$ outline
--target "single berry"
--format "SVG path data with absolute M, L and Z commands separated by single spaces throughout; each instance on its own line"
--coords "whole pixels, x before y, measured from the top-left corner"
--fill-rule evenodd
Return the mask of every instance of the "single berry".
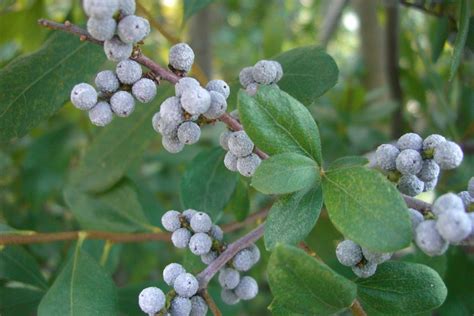
M 417 178 L 416 176 L 412 175 L 403 175 L 400 179 L 397 186 L 399 191 L 407 195 L 412 196 L 416 196 L 423 192 L 424 188 L 424 182 Z
M 237 163 L 237 169 L 242 176 L 249 177 L 253 176 L 253 175 L 260 164 L 261 160 L 257 155 L 252 153 L 248 156 L 240 158 L 238 158 Z
M 474 177 L 471 177 L 468 183 L 468 191 L 472 198 L 474 198 Z
M 88 16 L 96 18 L 111 18 L 119 8 L 118 0 L 106 0 L 108 1 L 100 0 L 83 0 L 83 7 L 86 14 Z
M 224 163 L 227 169 L 231 171 L 238 171 L 237 168 L 237 164 L 238 158 L 229 151 L 226 154 L 224 157 Z
M 154 81 L 150 79 L 146 78 L 142 78 L 133 84 L 132 89 L 132 93 L 135 98 L 142 103 L 148 103 L 152 101 L 155 97 L 157 93 L 157 87 Z
M 228 143 L 229 151 L 234 155 L 238 157 L 243 157 L 247 156 L 251 154 L 254 148 L 254 144 L 250 138 L 248 136 L 245 131 L 239 131 L 232 133 L 232 134 L 229 138 Z
M 340 242 L 336 248 L 336 257 L 340 263 L 346 266 L 354 266 L 362 260 L 362 250 L 360 246 L 354 242 L 350 240 L 345 240 Z
M 90 35 L 95 39 L 101 41 L 110 40 L 114 36 L 116 28 L 116 20 L 110 17 L 100 19 L 91 17 L 87 22 L 87 30 Z
M 230 268 L 223 268 L 220 272 L 218 278 L 219 283 L 223 288 L 227 289 L 232 290 L 236 288 L 240 281 L 240 274 L 237 270 Z
M 174 210 L 170 210 L 163 214 L 161 221 L 162 224 L 166 231 L 173 232 L 180 228 L 181 228 L 180 213 L 180 212 Z
M 136 9 L 136 1 L 134 0 L 119 0 L 119 9 L 124 16 L 132 15 L 135 13 Z
M 179 98 L 175 97 L 170 97 L 163 102 L 160 107 L 160 114 L 162 121 L 160 132 L 164 135 L 170 136 L 176 133 L 178 127 L 184 120 L 183 110 L 182 109 Z
M 161 114 L 160 112 L 156 112 L 152 118 L 152 124 L 153 128 L 157 133 L 161 133 L 161 130 L 163 122 L 161 119 Z
M 214 261 L 218 256 L 217 252 L 213 251 L 211 251 L 203 255 L 201 255 L 201 260 L 204 264 L 208 265 Z
M 110 106 L 107 102 L 103 101 L 101 101 L 96 104 L 93 108 L 89 110 L 88 114 L 90 120 L 94 125 L 102 127 L 107 125 L 112 121 L 113 117 L 113 113 Z
M 128 116 L 134 111 L 135 107 L 135 101 L 133 97 L 129 92 L 123 91 L 119 91 L 115 93 L 114 93 L 110 100 L 111 109 L 117 116 L 122 117 L 126 117 Z
M 283 71 L 282 67 L 280 63 L 276 61 L 271 61 L 274 65 L 277 71 L 275 81 L 273 82 L 277 82 L 280 81 L 283 76 Z
M 189 72 L 194 62 L 195 55 L 192 49 L 188 44 L 184 43 L 178 43 L 170 48 L 169 55 L 169 63 L 174 69 L 186 72 Z
M 444 212 L 439 215 L 436 224 L 436 228 L 441 236 L 447 241 L 454 244 L 458 243 L 467 237 L 471 232 L 471 222 L 469 216 L 463 211 L 450 210 Z
M 184 91 L 195 89 L 200 87 L 200 86 L 199 82 L 195 79 L 191 77 L 186 77 L 182 78 L 176 83 L 175 88 L 175 94 L 177 97 L 181 97 Z
M 197 295 L 196 295 L 191 298 L 191 300 L 192 308 L 190 314 L 190 316 L 206 316 L 207 313 L 209 308 L 206 302 L 201 296 Z
M 190 223 L 190 225 L 193 231 L 197 233 L 208 233 L 212 226 L 212 221 L 210 217 L 206 213 L 200 212 L 198 212 L 192 216 Z
M 89 110 L 95 106 L 97 102 L 98 95 L 94 87 L 86 83 L 81 83 L 74 86 L 71 92 L 70 98 L 73 105 L 77 108 L 81 110 Z
M 251 251 L 253 259 L 254 264 L 255 264 L 260 260 L 261 254 L 259 248 L 254 244 L 253 244 L 247 248 L 247 249 Z
M 173 245 L 177 248 L 184 248 L 188 247 L 191 236 L 191 232 L 188 229 L 184 228 L 180 228 L 178 229 L 172 233 L 171 238 Z
M 184 143 L 180 142 L 178 138 L 175 136 L 170 136 L 164 135 L 162 139 L 162 144 L 164 149 L 170 153 L 178 153 L 183 150 L 184 146 Z
M 188 223 L 190 223 L 191 219 L 197 212 L 196 210 L 192 209 L 188 209 L 184 211 L 183 211 L 182 215 L 183 215 Z
M 227 151 L 229 150 L 228 146 L 228 142 L 229 138 L 233 132 L 228 130 L 225 131 L 220 134 L 219 141 L 219 143 L 222 148 Z
M 195 233 L 190 239 L 189 244 L 189 248 L 192 253 L 199 256 L 207 253 L 211 250 L 212 244 L 212 240 L 210 236 L 205 233 Z
M 463 159 L 463 152 L 461 148 L 456 143 L 449 141 L 444 142 L 435 147 L 433 158 L 438 164 L 442 170 L 448 170 L 453 169 L 459 166 Z
M 234 305 L 238 303 L 239 303 L 240 299 L 239 298 L 234 292 L 233 290 L 222 289 L 221 292 L 221 298 L 224 303 L 228 305 Z
M 433 160 L 431 159 L 424 159 L 422 163 L 422 167 L 420 171 L 417 175 L 419 179 L 425 182 L 431 181 L 438 178 L 440 171 L 439 165 Z
M 448 210 L 451 211 L 458 211 L 463 212 L 464 210 L 464 204 L 461 198 L 455 194 L 453 193 L 447 193 L 443 195 L 442 195 L 435 200 L 433 204 L 432 211 L 435 215 L 439 216 L 440 215 L 444 212 Z
M 187 112 L 192 115 L 199 115 L 205 113 L 209 109 L 211 102 L 211 97 L 209 92 L 201 87 L 197 87 L 197 88 L 185 90 L 181 96 L 181 104 L 183 108 Z
M 364 257 L 367 261 L 372 262 L 378 265 L 390 259 L 392 255 L 392 253 L 382 253 L 374 252 L 366 248 L 362 248 L 362 253 Z
M 161 289 L 154 287 L 149 287 L 142 290 L 139 295 L 139 305 L 142 311 L 150 315 L 154 315 L 164 308 L 166 299 L 165 295 Z
M 220 93 L 226 100 L 229 97 L 230 93 L 230 88 L 228 84 L 224 81 L 222 80 L 210 80 L 206 86 L 206 89 L 211 92 L 213 92 L 212 91 Z
M 440 135 L 436 134 L 431 134 L 433 135 L 429 135 L 423 142 L 422 148 L 424 152 L 432 154 L 433 150 L 441 143 L 446 141 L 446 138 Z
M 406 133 L 399 138 L 397 142 L 397 146 L 401 152 L 402 151 L 408 149 L 416 150 L 417 151 L 421 151 L 421 150 L 423 146 L 423 140 L 418 134 L 414 133 Z
M 166 266 L 163 271 L 163 278 L 166 283 L 170 286 L 173 286 L 175 279 L 180 275 L 186 273 L 185 269 L 180 264 L 176 263 L 171 263 Z
M 122 42 L 116 35 L 112 39 L 104 41 L 104 51 L 108 59 L 115 62 L 119 62 L 127 59 L 131 56 L 133 49 L 133 45 Z
M 249 85 L 253 83 L 255 83 L 255 81 L 253 77 L 253 67 L 246 67 L 242 69 L 239 75 L 239 80 L 241 85 L 245 88 Z
M 169 311 L 171 316 L 189 316 L 191 312 L 192 308 L 192 304 L 190 299 L 188 298 L 183 297 L 179 296 L 177 296 L 172 299 L 170 306 L 170 310 Z
M 424 218 L 422 214 L 418 211 L 414 209 L 410 208 L 408 208 L 409 213 L 412 225 L 412 229 L 414 234 L 416 230 L 416 229 L 420 223 L 424 221 Z
M 377 268 L 377 264 L 372 262 L 366 262 L 365 264 L 357 265 L 352 267 L 352 270 L 358 277 L 363 278 L 367 278 L 375 274 Z
M 437 256 L 441 255 L 448 249 L 449 243 L 443 239 L 439 233 L 436 228 L 436 220 L 426 220 L 419 224 L 415 232 L 415 241 L 418 247 L 426 254 L 430 256 Z
M 184 273 L 179 275 L 178 276 L 173 283 L 173 287 L 176 292 L 179 296 L 189 298 L 195 295 L 197 292 L 199 285 L 197 280 L 192 274 L 188 273 Z
M 468 191 L 462 191 L 457 194 L 461 199 L 463 202 L 465 209 L 467 210 L 472 202 L 473 202 L 473 198 L 471 196 Z
M 95 80 L 95 84 L 98 89 L 103 92 L 110 93 L 117 91 L 120 85 L 119 81 L 114 72 L 110 70 L 104 70 L 106 71 L 102 71 L 97 74 Z
M 234 291 L 237 297 L 243 300 L 250 300 L 254 298 L 258 293 L 258 285 L 256 281 L 252 277 L 248 276 L 244 276 L 240 281 L 236 288 L 235 287 Z
M 204 113 L 203 114 L 206 118 L 211 119 L 216 119 L 218 118 L 226 112 L 227 108 L 227 103 L 224 96 L 221 93 L 213 91 L 210 91 L 211 102 L 210 105 L 209 109 Z
M 179 141 L 184 144 L 189 145 L 197 143 L 201 135 L 201 130 L 198 124 L 195 123 L 190 121 L 186 121 L 188 122 L 184 122 L 178 127 L 177 134 Z
M 233 259 L 233 266 L 236 270 L 241 271 L 248 271 L 255 263 L 255 259 L 253 253 L 248 249 L 243 249 L 238 252 Z
M 421 171 L 423 163 L 422 157 L 418 151 L 411 149 L 402 150 L 396 159 L 396 166 L 397 170 L 403 174 L 407 174 L 416 175 Z
M 120 20 L 118 25 L 117 32 L 121 40 L 125 43 L 133 44 L 141 41 L 150 34 L 150 25 L 147 19 L 133 15 L 129 15 Z
M 377 148 L 376 153 L 376 161 L 378 166 L 383 170 L 389 171 L 397 169 L 396 168 L 396 159 L 400 152 L 398 148 L 390 144 L 382 144 Z
M 246 93 L 250 96 L 255 96 L 257 94 L 259 86 L 257 83 L 250 83 L 245 89 Z
M 266 60 L 261 60 L 255 64 L 252 70 L 253 79 L 258 83 L 268 85 L 276 81 L 278 69 L 277 68 L 273 62 Z
M 133 84 L 139 80 L 141 78 L 142 74 L 142 69 L 140 65 L 136 62 L 132 60 L 127 59 L 120 62 L 118 64 L 116 68 L 116 72 L 117 76 L 121 83 L 128 84 Z
M 434 190 L 438 182 L 438 178 L 437 178 L 430 181 L 425 181 L 424 184 L 424 188 L 423 192 L 426 192 Z
M 217 225 L 212 225 L 210 230 L 209 233 L 209 234 L 212 238 L 216 240 L 221 241 L 223 240 L 224 234 L 223 230 Z

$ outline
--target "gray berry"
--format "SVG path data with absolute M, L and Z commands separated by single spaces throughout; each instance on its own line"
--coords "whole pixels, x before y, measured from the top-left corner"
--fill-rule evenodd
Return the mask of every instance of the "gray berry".
M 205 254 L 201 255 L 201 260 L 204 264 L 208 265 L 212 263 L 218 256 L 217 252 L 213 251 L 211 251 Z
M 179 296 L 176 296 L 171 302 L 170 309 L 169 311 L 171 316 L 189 316 L 191 312 L 192 308 L 192 304 L 190 299 L 188 298 L 183 297 Z
M 171 136 L 163 135 L 162 140 L 162 144 L 164 149 L 170 153 L 174 153 L 172 154 L 178 153 L 182 151 L 184 147 L 184 143 L 180 142 L 177 136 Z
M 108 59 L 112 61 L 117 62 L 128 59 L 132 53 L 133 45 L 122 42 L 116 35 L 112 39 L 104 41 L 104 51 Z
M 437 178 L 430 181 L 425 181 L 424 183 L 424 187 L 423 191 L 426 192 L 434 190 L 438 182 L 438 178 Z
M 422 163 L 422 167 L 419 173 L 417 174 L 418 178 L 425 182 L 428 182 L 438 178 L 440 171 L 440 169 L 438 165 L 434 160 L 430 159 L 424 159 Z
M 161 221 L 162 224 L 166 231 L 173 232 L 180 228 L 181 228 L 180 213 L 180 212 L 174 210 L 170 210 L 163 214 Z
M 83 7 L 86 14 L 88 16 L 96 18 L 111 18 L 118 9 L 119 5 L 117 0 L 106 0 L 108 1 L 100 0 L 83 0 Z
M 179 296 L 189 298 L 195 295 L 198 289 L 199 285 L 197 280 L 192 274 L 188 273 L 184 273 L 179 275 L 178 276 L 173 283 L 173 287 L 176 292 Z
M 205 113 L 209 109 L 211 102 L 211 97 L 208 91 L 201 87 L 197 87 L 197 88 L 185 90 L 181 96 L 181 104 L 183 109 L 192 115 L 199 115 Z
M 248 271 L 255 263 L 255 259 L 253 253 L 248 249 L 243 249 L 237 253 L 233 259 L 233 265 L 236 270 L 241 271 Z
M 376 161 L 378 166 L 383 170 L 389 171 L 397 169 L 396 168 L 396 159 L 400 152 L 398 148 L 390 144 L 382 144 L 377 148 L 376 153 Z
M 437 256 L 441 255 L 448 249 L 449 243 L 443 239 L 439 233 L 436 228 L 436 220 L 426 220 L 419 224 L 415 232 L 415 241 L 418 247 L 425 253 L 430 256 Z
M 207 253 L 211 250 L 212 244 L 212 240 L 210 236 L 205 233 L 195 233 L 191 238 L 189 242 L 189 248 L 192 253 L 199 256 Z
M 237 168 L 237 164 L 238 158 L 229 151 L 230 152 L 227 152 L 224 158 L 224 163 L 227 169 L 231 171 L 238 171 Z
M 198 88 L 200 86 L 199 82 L 195 79 L 191 77 L 186 77 L 182 78 L 176 83 L 175 88 L 175 94 L 177 97 L 181 97 L 184 91 L 185 91 Z
M 449 141 L 441 143 L 435 148 L 433 158 L 438 164 L 442 170 L 448 170 L 453 169 L 459 166 L 463 159 L 463 152 L 461 148 L 456 143 Z
M 195 123 L 190 121 L 186 121 L 188 122 L 184 122 L 178 127 L 177 134 L 179 141 L 185 144 L 189 145 L 197 143 L 201 135 L 201 130 L 198 124 Z
M 134 14 L 136 10 L 136 1 L 134 0 L 119 0 L 119 9 L 122 13 L 125 16 Z
M 185 269 L 180 264 L 176 263 L 171 263 L 166 266 L 163 271 L 163 278 L 166 283 L 170 286 L 173 286 L 174 282 L 179 275 L 186 273 Z
M 162 290 L 158 288 L 154 287 L 149 287 L 142 290 L 139 295 L 139 305 L 142 311 L 150 315 L 154 315 L 164 308 L 166 300 L 166 298 Z
M 459 192 L 458 195 L 461 199 L 463 202 L 465 209 L 467 210 L 472 202 L 473 202 L 473 200 L 471 196 L 468 191 L 461 191 L 463 192 Z
M 217 225 L 212 225 L 210 230 L 209 233 L 209 234 L 212 238 L 216 240 L 221 241 L 223 240 L 224 234 L 223 230 Z
M 377 264 L 372 262 L 366 262 L 365 264 L 357 265 L 352 267 L 352 270 L 358 277 L 363 278 L 367 278 L 375 274 L 377 268 Z
M 71 92 L 70 98 L 73 105 L 77 108 L 81 110 L 89 110 L 95 106 L 97 102 L 98 95 L 94 87 L 86 83 L 81 83 L 74 86 Z
M 252 153 L 248 156 L 240 158 L 238 158 L 237 163 L 237 169 L 241 175 L 245 177 L 249 177 L 253 176 L 253 175 L 260 164 L 261 160 L 257 155 Z
M 469 216 L 463 211 L 449 210 L 444 212 L 439 215 L 436 224 L 436 228 L 441 236 L 447 241 L 454 244 L 458 243 L 467 237 L 471 232 L 471 222 Z
M 397 142 L 397 146 L 400 150 L 401 151 L 408 149 L 416 150 L 417 151 L 421 151 L 423 144 L 423 140 L 418 134 L 414 133 L 406 133 L 399 138 Z
M 442 195 L 435 200 L 432 207 L 432 211 L 435 215 L 439 216 L 440 215 L 444 212 L 449 210 L 450 211 L 460 211 L 460 212 L 464 211 L 464 204 L 461 198 L 460 197 L 453 193 L 447 193 L 443 195 Z
M 228 305 L 234 305 L 238 303 L 239 303 L 240 299 L 234 292 L 233 290 L 222 289 L 221 292 L 221 298 L 224 303 Z
M 178 97 L 169 97 L 161 104 L 160 109 L 160 114 L 162 121 L 160 125 L 160 133 L 167 136 L 173 136 L 173 134 L 176 134 L 178 126 L 184 121 L 184 117 L 182 108 Z
M 157 93 L 157 87 L 154 81 L 150 79 L 146 78 L 142 78 L 133 84 L 132 89 L 132 93 L 135 98 L 142 103 L 148 103 L 152 101 L 155 97 Z
M 119 91 L 115 93 L 111 96 L 110 103 L 112 111 L 118 116 L 121 117 L 126 117 L 130 115 L 134 111 L 135 107 L 135 101 L 133 97 L 129 92 L 123 91 Z
M 192 49 L 188 44 L 184 43 L 178 43 L 170 48 L 169 55 L 169 63 L 174 69 L 186 72 L 189 72 L 194 62 L 195 55 Z
M 249 85 L 253 83 L 255 83 L 255 81 L 253 77 L 253 67 L 246 67 L 242 69 L 239 75 L 239 80 L 241 85 L 245 88 Z
M 254 79 L 257 83 L 268 85 L 272 83 L 276 80 L 278 71 L 276 67 L 275 68 L 275 64 L 270 61 L 266 60 L 261 60 L 255 64 L 252 70 L 252 74 Z
M 240 281 L 236 288 L 235 287 L 234 291 L 237 296 L 238 297 L 243 300 L 250 300 L 254 298 L 258 293 L 258 285 L 256 281 L 252 277 L 248 276 L 244 276 Z
M 396 166 L 397 170 L 403 174 L 407 174 L 416 175 L 421 171 L 423 163 L 422 157 L 418 151 L 411 149 L 402 150 L 396 159 Z
M 362 250 L 360 246 L 354 242 L 350 240 L 345 240 L 340 242 L 336 248 L 336 257 L 340 263 L 346 266 L 354 266 L 362 260 Z
M 247 249 L 251 251 L 253 259 L 254 264 L 255 264 L 260 260 L 261 254 L 259 248 L 254 244 L 253 244 L 247 248 Z
M 161 114 L 160 112 L 156 112 L 152 118 L 152 124 L 153 128 L 157 133 L 161 133 L 161 124 L 162 126 Z
M 142 69 L 140 65 L 136 62 L 132 60 L 124 60 L 120 62 L 119 62 L 116 68 L 116 72 L 117 76 L 120 81 L 121 82 L 125 84 L 133 84 L 136 82 L 141 78 L 142 74 Z
M 219 283 L 223 288 L 231 290 L 235 289 L 238 285 L 240 281 L 240 274 L 237 270 L 230 268 L 223 268 L 220 272 L 218 278 Z
M 397 186 L 399 191 L 407 195 L 412 196 L 416 196 L 424 191 L 424 182 L 419 179 L 416 176 L 412 175 L 403 175 L 400 179 Z
M 87 20 L 87 30 L 90 35 L 94 38 L 100 41 L 110 40 L 114 36 L 116 28 L 116 20 L 110 17 L 98 19 L 92 17 Z
M 182 215 L 183 215 L 188 223 L 190 223 L 191 219 L 197 212 L 196 210 L 192 209 L 188 209 L 184 211 L 183 211 Z
M 259 84 L 255 83 L 250 83 L 245 89 L 246 93 L 250 96 L 255 96 L 257 93 L 258 92 Z
M 392 253 L 382 253 L 374 252 L 366 248 L 362 248 L 362 252 L 365 259 L 370 262 L 377 263 L 375 264 L 380 264 L 390 259 L 392 255 Z
M 190 316 L 205 316 L 207 313 L 209 308 L 206 302 L 201 296 L 197 295 L 196 295 L 191 298 L 192 309 L 191 310 Z
M 247 156 L 251 154 L 254 148 L 254 144 L 250 138 L 248 136 L 245 131 L 239 131 L 232 133 L 232 134 L 229 138 L 228 143 L 229 151 L 234 155 L 238 157 L 243 157 Z
M 191 232 L 188 229 L 184 228 L 180 228 L 178 229 L 172 233 L 171 238 L 173 244 L 176 248 L 180 248 L 180 249 L 188 247 L 191 236 Z
M 211 119 L 216 119 L 218 118 L 226 112 L 227 108 L 227 103 L 224 96 L 220 93 L 215 91 L 210 91 L 211 102 L 209 107 L 207 111 L 203 114 L 206 118 Z
M 230 93 L 230 88 L 228 84 L 225 81 L 221 80 L 210 80 L 206 86 L 206 89 L 211 92 L 212 91 L 220 93 L 226 100 L 229 97 Z
M 418 211 L 414 209 L 410 208 L 408 208 L 409 213 L 412 225 L 412 229 L 414 234 L 416 230 L 416 229 L 420 223 L 424 221 L 424 216 Z
M 118 89 L 120 85 L 119 81 L 114 72 L 110 70 L 106 70 L 100 72 L 96 75 L 95 82 L 96 87 L 101 91 L 108 93 L 112 93 L 118 90 Z
M 229 150 L 228 146 L 228 142 L 229 138 L 233 132 L 227 130 L 227 131 L 222 132 L 220 135 L 219 141 L 220 145 L 223 149 L 227 151 Z
M 113 117 L 113 113 L 110 106 L 107 102 L 103 101 L 101 101 L 96 104 L 93 108 L 89 110 L 88 114 L 90 120 L 94 125 L 102 127 L 107 125 L 112 121 Z
M 198 212 L 192 216 L 190 223 L 190 225 L 193 231 L 197 233 L 208 233 L 212 226 L 212 221 L 210 217 L 206 213 L 200 212 Z
M 150 32 L 150 25 L 147 19 L 133 15 L 128 15 L 119 22 L 117 29 L 117 33 L 121 40 L 125 43 L 133 44 L 143 40 Z
M 474 198 L 474 177 L 471 177 L 468 183 L 468 191 L 472 198 Z
M 423 141 L 423 145 L 422 147 L 424 152 L 431 152 L 441 143 L 446 141 L 446 138 L 440 135 L 436 134 L 433 134 L 429 136 Z
M 283 76 L 283 69 L 280 63 L 276 61 L 271 61 L 274 65 L 277 71 L 276 77 L 274 82 L 276 82 L 280 81 Z

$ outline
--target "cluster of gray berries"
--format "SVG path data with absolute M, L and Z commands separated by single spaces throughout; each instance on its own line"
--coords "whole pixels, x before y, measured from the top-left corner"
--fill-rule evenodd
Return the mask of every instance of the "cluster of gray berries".
M 228 84 L 222 80 L 211 80 L 204 89 L 195 78 L 187 77 L 183 77 L 175 84 L 175 96 L 168 98 L 161 104 L 159 112 L 155 113 L 152 120 L 153 127 L 157 133 L 161 134 L 163 147 L 170 153 L 177 153 L 184 149 L 184 145 L 191 145 L 195 143 L 200 139 L 201 134 L 200 123 L 209 120 L 215 120 L 227 111 L 227 99 L 230 94 L 230 89 Z M 172 70 L 181 72 L 184 74 L 190 70 L 194 61 L 194 54 L 192 49 L 186 43 L 180 43 L 175 45 L 170 49 L 169 56 L 169 66 Z
M 474 176 L 469 182 L 468 191 L 464 191 L 458 194 L 450 193 L 445 194 L 437 198 L 433 204 L 432 211 L 424 216 L 419 212 L 409 208 L 413 229 L 415 242 L 420 249 L 429 256 L 439 256 L 446 252 L 450 244 L 456 245 L 474 237 Z
M 360 278 L 367 278 L 375 274 L 378 265 L 390 259 L 392 255 L 391 253 L 377 253 L 361 246 L 351 240 L 346 239 L 338 244 L 336 251 L 336 255 L 339 262 L 344 265 L 352 268 L 353 272 Z
M 136 7 L 135 0 L 84 0 L 83 4 L 84 10 L 89 18 L 87 24 L 87 31 L 92 37 L 100 41 L 104 41 L 104 51 L 108 59 L 117 62 L 128 59 L 132 55 L 133 49 L 133 45 L 144 40 L 150 32 L 150 26 L 147 19 L 134 15 Z
M 90 121 L 97 126 L 104 126 L 108 124 L 112 121 L 114 114 L 120 117 L 127 117 L 135 110 L 135 99 L 142 103 L 149 103 L 155 98 L 157 91 L 157 86 L 153 80 L 146 78 L 142 78 L 142 69 L 139 63 L 129 59 L 118 62 L 115 71 L 107 70 L 99 72 L 95 78 L 95 82 L 98 92 L 93 86 L 86 83 L 77 84 L 71 91 L 71 101 L 76 108 L 88 111 Z
M 463 153 L 460 147 L 455 143 L 438 134 L 432 134 L 423 140 L 417 133 L 407 133 L 400 137 L 395 145 L 389 144 L 384 144 L 379 146 L 376 151 L 376 162 L 379 168 L 388 174 L 388 178 L 392 181 L 397 183 L 399 191 L 410 196 L 415 196 L 421 193 L 433 190 L 437 184 L 440 170 L 446 170 L 453 169 L 459 166 L 463 159 Z
M 276 61 L 268 60 L 259 60 L 254 66 L 246 67 L 242 69 L 239 75 L 239 80 L 242 86 L 246 91 L 249 95 L 253 96 L 257 91 L 259 85 L 272 85 L 277 83 L 283 76 L 283 70 L 281 64 Z

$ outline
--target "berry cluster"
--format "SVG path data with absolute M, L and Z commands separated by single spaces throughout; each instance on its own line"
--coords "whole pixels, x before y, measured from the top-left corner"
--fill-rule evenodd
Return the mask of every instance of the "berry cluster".
M 164 148 L 171 153 L 179 153 L 184 147 L 184 145 L 190 145 L 195 143 L 199 140 L 201 133 L 200 124 L 209 120 L 215 120 L 227 111 L 227 99 L 230 94 L 230 89 L 228 84 L 221 80 L 213 80 L 207 83 L 206 88 L 201 87 L 198 81 L 190 77 L 183 77 L 175 84 L 175 96 L 168 98 L 161 104 L 159 112 L 155 113 L 152 120 L 153 128 L 162 135 L 162 143 Z M 185 43 L 180 43 L 175 45 L 170 49 L 169 58 L 169 65 L 171 69 L 185 73 L 190 70 L 194 61 L 194 54 L 191 48 Z
M 283 76 L 283 70 L 281 64 L 275 61 L 267 60 L 259 60 L 255 65 L 250 67 L 246 67 L 242 69 L 239 75 L 239 80 L 241 84 L 246 90 L 247 93 L 252 96 L 256 93 L 259 85 L 269 85 L 276 84 Z
M 438 181 L 440 170 L 446 170 L 453 169 L 459 166 L 463 159 L 463 153 L 460 147 L 456 143 L 446 140 L 443 136 L 435 134 L 429 136 L 423 140 L 417 133 L 407 133 L 400 137 L 395 145 L 389 144 L 384 144 L 379 146 L 376 151 L 376 161 L 379 168 L 388 173 L 388 178 L 392 181 L 396 182 L 400 192 L 410 196 L 415 196 L 423 192 L 430 191 L 434 189 Z
M 458 244 L 466 240 L 474 237 L 474 214 L 473 210 L 474 202 L 474 176 L 469 183 L 469 191 L 464 191 L 457 195 L 453 193 L 447 193 L 437 198 L 433 204 L 432 211 L 424 216 L 416 210 L 409 209 L 414 233 L 414 238 L 417 245 L 423 252 L 430 256 L 435 256 L 442 255 L 448 248 L 450 244 Z
M 378 265 L 390 259 L 392 255 L 391 253 L 377 253 L 365 248 L 350 240 L 346 239 L 338 244 L 336 251 L 337 258 L 340 263 L 346 266 L 352 267 L 353 272 L 360 278 L 367 278 L 375 274 Z

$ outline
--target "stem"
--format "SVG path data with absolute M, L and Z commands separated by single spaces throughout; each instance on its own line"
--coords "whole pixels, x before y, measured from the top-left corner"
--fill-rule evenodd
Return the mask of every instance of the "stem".
M 214 316 L 222 316 L 222 314 L 212 297 L 208 292 L 206 288 L 205 290 L 200 291 L 200 294 L 204 299 L 209 307 L 209 308 Z
M 408 196 L 404 194 L 401 194 L 405 202 L 408 207 L 416 210 L 423 214 L 424 214 L 431 210 L 432 206 L 430 203 Z
M 367 316 L 367 314 L 360 303 L 356 298 L 350 308 L 351 311 L 354 316 Z

